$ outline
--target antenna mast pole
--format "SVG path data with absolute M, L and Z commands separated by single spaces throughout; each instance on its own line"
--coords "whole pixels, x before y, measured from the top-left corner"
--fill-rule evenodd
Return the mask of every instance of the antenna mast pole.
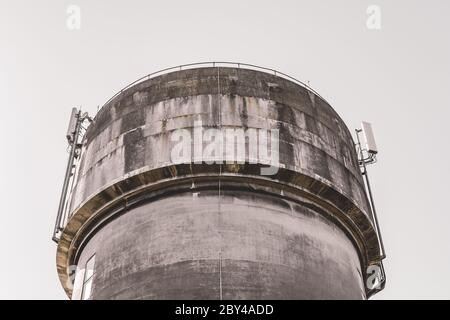
M 81 110 L 76 110 L 76 113 L 72 115 L 76 118 L 75 128 L 71 136 L 72 137 L 68 136 L 68 140 L 71 147 L 70 150 L 69 157 L 66 169 L 65 176 L 61 193 L 59 205 L 52 238 L 54 242 L 58 243 L 59 239 L 58 240 L 57 233 L 62 229 L 61 222 L 62 216 L 65 208 L 66 198 L 70 179 L 73 173 L 73 166 L 74 160 L 78 146 L 78 140 L 81 128 L 81 124 L 83 120 L 81 116 Z
M 371 209 L 372 217 L 375 223 L 376 232 L 379 238 L 379 243 L 381 251 L 381 260 L 386 257 L 383 243 L 378 220 L 376 210 L 372 193 L 367 169 L 366 164 L 366 159 L 364 158 L 363 151 L 359 135 L 363 131 L 360 129 L 356 129 L 357 142 L 361 159 L 360 164 L 363 169 L 362 174 L 364 178 L 368 193 L 370 205 Z

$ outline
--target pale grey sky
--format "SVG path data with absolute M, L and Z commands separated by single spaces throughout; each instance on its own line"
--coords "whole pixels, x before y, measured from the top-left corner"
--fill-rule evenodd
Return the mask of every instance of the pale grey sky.
M 272 67 L 307 82 L 332 104 L 352 130 L 363 120 L 372 122 L 380 151 L 377 163 L 369 168 L 376 203 L 388 258 L 385 262 L 387 277 L 386 289 L 375 297 L 381 299 L 450 298 L 450 211 L 446 205 L 450 176 L 449 162 L 450 78 L 450 2 L 446 0 L 418 1 L 405 0 L 235 1 L 97 1 L 78 0 L 0 1 L 0 298 L 66 299 L 57 276 L 55 264 L 55 244 L 50 240 L 67 158 L 65 134 L 71 107 L 80 105 L 91 114 L 121 87 L 145 74 L 170 66 L 199 61 L 237 61 Z M 71 3 L 81 7 L 81 30 L 71 32 L 66 25 L 66 9 Z M 368 30 L 366 9 L 372 3 L 381 7 L 381 30 Z

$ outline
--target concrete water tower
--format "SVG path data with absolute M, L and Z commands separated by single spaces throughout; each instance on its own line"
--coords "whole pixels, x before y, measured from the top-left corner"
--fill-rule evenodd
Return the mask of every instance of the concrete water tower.
M 101 108 L 93 120 L 74 109 L 68 135 L 71 151 L 54 237 L 57 243 L 57 268 L 60 280 L 68 296 L 73 299 L 363 299 L 384 287 L 384 273 L 377 277 L 378 285 L 373 287 L 368 269 L 380 266 L 384 254 L 362 175 L 354 141 L 346 125 L 329 104 L 309 87 L 292 78 L 272 70 L 241 64 L 212 63 L 179 67 L 142 78 L 118 93 Z M 83 129 L 83 120 L 90 120 L 88 127 Z

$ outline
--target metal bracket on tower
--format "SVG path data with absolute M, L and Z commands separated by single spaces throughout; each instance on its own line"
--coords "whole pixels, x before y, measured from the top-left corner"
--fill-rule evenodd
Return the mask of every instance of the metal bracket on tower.
M 53 233 L 52 240 L 58 243 L 60 238 L 58 236 L 60 232 L 64 228 L 68 218 L 67 213 L 68 205 L 66 200 L 69 189 L 69 185 L 74 182 L 74 171 L 75 167 L 74 163 L 75 159 L 78 159 L 81 153 L 82 144 L 80 142 L 85 129 L 83 126 L 84 121 L 92 122 L 92 121 L 87 112 L 82 113 L 81 109 L 72 108 L 69 124 L 66 136 L 69 146 L 69 157 L 66 169 L 58 210 Z

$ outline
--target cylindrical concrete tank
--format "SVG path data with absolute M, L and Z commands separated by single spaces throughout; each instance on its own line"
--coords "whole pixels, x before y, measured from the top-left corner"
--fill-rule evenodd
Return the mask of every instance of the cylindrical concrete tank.
M 70 217 L 58 244 L 57 263 L 60 279 L 69 297 L 100 299 L 363 299 L 371 293 L 365 285 L 367 267 L 379 259 L 380 252 L 351 135 L 344 123 L 328 103 L 307 88 L 274 74 L 249 69 L 226 67 L 203 67 L 172 72 L 143 81 L 123 91 L 100 110 L 84 136 L 83 148 L 70 203 Z M 187 137 L 189 150 L 180 148 L 181 138 Z M 77 270 L 73 287 L 74 265 Z M 230 136 L 230 132 L 244 137 Z M 261 148 L 267 142 L 268 149 Z

